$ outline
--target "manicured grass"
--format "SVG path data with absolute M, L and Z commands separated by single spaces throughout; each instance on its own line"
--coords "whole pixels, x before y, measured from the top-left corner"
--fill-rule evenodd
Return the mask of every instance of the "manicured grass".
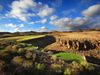
M 60 53 L 53 54 L 52 56 L 56 56 L 57 57 L 65 60 L 72 61 L 80 62 L 80 63 L 84 61 L 85 61 L 82 56 L 77 54 L 64 52 L 60 52 Z
M 31 35 L 27 36 L 22 36 L 10 37 L 4 38 L 0 38 L 0 40 L 15 40 L 19 42 L 28 40 L 38 38 L 44 37 L 46 35 Z
M 44 37 L 46 35 L 32 35 L 28 36 L 23 36 L 16 41 L 20 41 L 19 42 L 28 40 L 38 38 Z

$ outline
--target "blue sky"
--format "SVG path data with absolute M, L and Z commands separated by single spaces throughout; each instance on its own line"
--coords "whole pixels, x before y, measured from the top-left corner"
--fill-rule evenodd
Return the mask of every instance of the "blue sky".
M 0 0 L 0 31 L 12 32 L 23 31 L 36 31 L 40 32 L 47 31 L 55 31 L 53 30 L 60 31 L 67 31 L 81 29 L 98 28 L 100 28 L 100 0 Z

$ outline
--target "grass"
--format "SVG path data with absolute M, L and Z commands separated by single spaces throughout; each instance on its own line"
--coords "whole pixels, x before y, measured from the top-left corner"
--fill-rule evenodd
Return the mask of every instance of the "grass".
M 19 42 L 20 42 L 32 39 L 44 37 L 46 35 L 31 35 L 27 36 L 22 36 L 10 37 L 4 38 L 0 38 L 0 40 L 15 40 Z
M 59 53 L 54 54 L 51 56 L 56 56 L 57 57 L 65 60 L 72 61 L 80 62 L 80 63 L 84 61 L 85 61 L 82 56 L 81 56 L 77 54 L 71 53 L 61 52 Z
M 61 33 L 61 37 L 65 38 L 66 40 L 66 38 L 73 39 L 77 39 L 75 40 L 80 39 L 80 40 L 83 39 L 94 40 L 92 39 L 97 40 L 95 39 L 99 40 L 100 36 L 99 34 L 100 34 L 99 32 L 95 31 L 87 31 L 85 32 L 78 32 L 66 33 Z
M 28 36 L 23 36 L 19 39 L 16 41 L 20 41 L 19 42 L 28 40 L 38 38 L 44 37 L 46 35 L 32 35 Z

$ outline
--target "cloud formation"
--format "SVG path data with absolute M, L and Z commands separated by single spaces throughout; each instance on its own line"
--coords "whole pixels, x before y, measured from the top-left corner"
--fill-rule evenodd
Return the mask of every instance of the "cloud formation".
M 48 5 L 44 5 L 40 2 L 37 3 L 32 0 L 20 0 L 18 1 L 13 1 L 11 7 L 11 12 L 10 10 L 9 14 L 11 17 L 19 19 L 23 21 L 27 21 L 30 17 L 34 17 L 38 16 L 42 18 L 50 15 L 54 12 L 54 9 L 49 7 Z M 33 13 L 29 13 L 29 10 L 33 11 L 31 12 Z M 37 10 L 37 8 L 38 8 L 38 9 Z
M 21 28 L 25 27 L 24 26 L 24 24 L 20 24 L 18 27 L 16 24 L 10 23 L 9 24 L 5 24 L 5 25 L 8 29 L 9 26 L 10 30 L 11 28 L 13 32 L 21 31 Z
M 40 23 L 45 24 L 47 21 L 47 19 L 42 19 L 40 22 Z
M 83 15 L 87 17 L 95 17 L 100 16 L 100 4 L 96 5 L 91 6 L 87 9 L 82 12 Z
M 34 24 L 32 25 L 37 24 L 39 24 L 37 23 L 43 24 L 47 23 L 48 20 L 45 18 L 43 19 L 42 19 L 38 21 L 31 22 L 28 24 Z
M 54 20 L 58 18 L 58 16 L 54 15 L 50 17 L 50 20 Z
M 49 7 L 46 5 L 42 8 L 41 8 L 37 14 L 39 16 L 42 18 L 50 15 L 54 12 L 54 9 Z
M 77 12 L 76 8 L 74 9 L 65 9 L 61 11 L 61 13 L 57 11 L 56 12 L 54 8 L 55 7 L 50 7 L 49 5 L 41 3 L 42 2 L 35 2 L 35 0 L 14 0 L 11 5 L 11 8 L 9 12 L 4 15 L 6 15 L 5 19 L 8 16 L 10 16 L 12 20 L 12 18 L 18 19 L 20 20 L 16 20 L 22 22 L 23 20 L 23 23 L 29 24 L 35 24 L 33 25 L 42 24 L 40 25 L 47 24 L 49 28 L 49 26 L 53 25 L 52 26 L 51 31 L 54 26 L 56 28 L 58 28 L 57 30 L 65 31 L 66 30 L 74 30 L 88 28 L 95 28 L 100 27 L 100 4 L 95 5 L 91 6 L 84 10 L 83 11 L 79 10 Z M 20 31 L 24 26 L 22 23 L 18 26 L 16 22 L 16 24 L 11 23 L 6 25 L 6 26 L 10 28 L 14 29 L 14 31 Z M 37 29 L 35 30 L 42 31 L 46 31 L 50 30 L 48 28 L 44 26 L 42 26 L 39 30 L 38 27 L 36 27 Z M 84 5 L 85 1 L 87 2 L 86 0 L 84 1 L 83 2 Z M 80 16 L 81 17 L 76 17 L 76 16 Z M 55 0 L 53 1 L 57 1 L 59 0 Z M 1 8 L 3 7 L 1 6 L 0 6 Z M 78 14 L 76 13 L 79 12 Z M 16 21 L 15 19 L 14 21 Z M 59 2 L 58 3 L 59 5 Z M 55 15 L 54 13 L 55 12 Z
M 65 26 L 69 21 L 70 23 L 70 18 L 65 17 L 65 18 L 58 19 L 56 20 L 50 21 L 50 24 L 57 26 Z
M 12 11 L 11 9 L 10 14 L 13 18 L 17 18 L 23 21 L 26 21 L 29 16 L 33 16 L 32 15 L 30 12 L 28 15 L 27 11 L 28 12 L 27 10 L 31 8 L 36 6 L 36 3 L 31 0 L 21 0 L 17 1 L 13 1 L 11 7 Z
M 91 6 L 82 12 L 82 13 L 84 17 L 79 17 L 73 18 L 65 17 L 54 20 L 52 20 L 49 22 L 50 24 L 55 26 L 58 27 L 58 30 L 63 30 L 61 31 L 70 30 L 84 29 L 92 28 L 96 28 L 100 27 L 100 5 L 94 5 L 92 6 Z
M 44 26 L 43 26 L 37 31 L 42 32 L 46 32 L 50 30 L 46 27 Z
M 88 19 L 79 17 L 74 18 L 74 19 L 66 17 L 63 17 L 65 18 L 61 18 L 53 21 L 50 21 L 50 25 L 51 24 L 58 27 L 58 29 L 63 30 L 73 30 L 71 29 L 76 28 L 82 25 L 86 25 L 84 24 L 88 23 Z

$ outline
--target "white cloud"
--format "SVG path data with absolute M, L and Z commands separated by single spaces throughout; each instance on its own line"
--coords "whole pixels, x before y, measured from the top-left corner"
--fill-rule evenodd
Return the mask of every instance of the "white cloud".
M 47 21 L 47 19 L 42 19 L 40 22 L 40 23 L 45 24 Z
M 20 27 L 19 29 L 18 27 L 14 29 L 14 32 L 22 31 L 20 29 Z
M 31 22 L 28 24 L 38 24 L 36 23 L 45 24 L 47 21 L 46 17 L 45 19 L 42 19 L 38 21 Z
M 33 14 L 27 14 L 27 10 L 31 8 L 36 6 L 36 3 L 31 0 L 20 0 L 18 1 L 13 1 L 12 5 L 11 6 L 12 10 L 10 11 L 10 15 L 15 18 L 17 18 L 23 21 L 27 21 L 27 19 L 29 16 L 33 16 Z
M 54 20 L 58 18 L 58 16 L 54 15 L 50 17 L 50 20 Z
M 21 31 L 22 28 L 25 27 L 24 24 L 20 24 L 17 26 L 16 24 L 10 23 L 9 24 L 5 24 L 5 26 L 9 29 L 10 29 L 14 32 Z
M 38 16 L 43 18 L 44 17 L 51 15 L 54 11 L 54 9 L 49 7 L 48 5 L 44 5 L 40 2 L 37 2 L 39 3 L 32 1 L 34 0 L 20 0 L 16 1 L 13 1 L 11 6 L 11 10 L 7 15 L 12 17 L 15 18 L 19 19 L 23 21 L 27 21 L 27 20 L 31 18 L 29 17 L 37 17 Z M 31 13 L 27 11 L 29 10 L 33 11 Z
M 83 25 L 89 21 L 89 19 L 84 17 L 85 18 L 79 17 L 75 17 L 77 18 L 73 19 L 73 22 L 72 20 L 74 27 L 75 25 L 78 26 Z
M 46 5 L 42 8 L 41 8 L 37 14 L 39 16 L 42 18 L 50 15 L 54 12 L 54 9 L 49 7 Z
M 42 32 L 47 32 L 48 30 L 48 28 L 44 26 L 43 26 L 37 31 Z
M 10 23 L 5 25 L 7 27 L 15 28 L 18 27 L 14 24 Z
M 20 26 L 21 28 L 24 27 L 24 24 L 20 24 L 19 28 Z
M 82 12 L 83 15 L 87 17 L 93 17 L 100 16 L 100 4 L 96 5 L 91 6 L 87 9 Z
M 71 30 L 72 28 L 76 28 L 86 24 L 90 22 L 88 22 L 89 20 L 90 19 L 86 18 L 77 17 L 73 19 L 71 18 L 63 17 L 65 18 L 61 18 L 53 21 L 50 21 L 50 24 L 55 26 L 58 27 L 59 30 Z
M 35 23 L 36 22 L 31 22 L 28 24 L 30 24 L 34 25 Z
M 69 21 L 70 23 L 71 19 L 66 17 L 64 18 L 59 19 L 52 21 L 50 21 L 50 24 L 57 26 L 65 26 Z

